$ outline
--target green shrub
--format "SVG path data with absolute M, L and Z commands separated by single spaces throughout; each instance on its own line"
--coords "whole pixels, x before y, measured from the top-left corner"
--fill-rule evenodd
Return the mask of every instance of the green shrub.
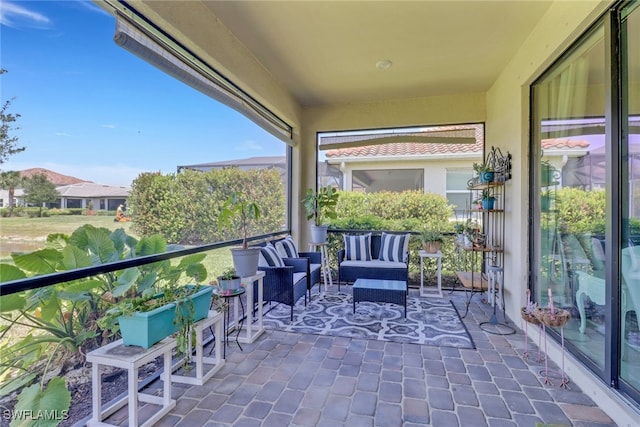
M 285 226 L 286 211 L 284 190 L 279 173 L 276 169 L 241 170 L 237 167 L 206 172 L 199 172 L 187 170 L 178 174 L 163 175 L 156 173 L 145 173 L 140 175 L 133 181 L 128 204 L 136 233 L 144 236 L 160 234 L 170 243 L 189 244 L 200 244 L 241 238 L 239 227 L 233 224 L 222 231 L 218 229 L 218 217 L 224 203 L 233 192 L 241 192 L 250 200 L 255 201 L 261 209 L 260 219 L 253 223 L 248 235 L 257 235 L 282 230 Z
M 64 216 L 73 215 L 72 211 L 73 210 L 69 209 L 52 208 L 47 211 L 49 216 Z
M 353 192 L 341 192 L 337 207 L 338 219 L 331 221 L 330 228 L 334 229 L 386 231 L 404 231 L 413 233 L 409 245 L 409 249 L 412 255 L 409 268 L 410 272 L 419 273 L 420 260 L 416 253 L 422 248 L 418 232 L 426 227 L 440 231 L 444 233 L 453 231 L 453 226 L 448 220 L 454 213 L 444 196 L 416 191 L 399 192 L 361 193 Z M 339 233 L 330 233 L 328 237 L 330 263 L 333 268 L 337 268 L 336 256 L 339 249 L 343 248 L 343 236 Z M 443 251 L 453 249 L 452 239 L 448 239 L 450 249 L 444 249 L 447 244 L 443 245 Z

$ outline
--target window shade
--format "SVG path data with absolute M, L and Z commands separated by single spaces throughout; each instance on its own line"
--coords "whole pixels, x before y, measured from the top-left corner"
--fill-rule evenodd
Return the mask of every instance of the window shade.
M 114 40 L 118 45 L 168 74 L 201 92 L 243 114 L 258 125 L 286 143 L 292 145 L 292 128 L 250 96 L 177 43 L 154 33 L 128 18 L 117 12 L 116 17 L 116 28 Z

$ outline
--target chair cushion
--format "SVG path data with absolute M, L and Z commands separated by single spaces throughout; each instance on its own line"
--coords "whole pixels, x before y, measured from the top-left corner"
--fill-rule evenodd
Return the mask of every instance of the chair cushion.
M 369 261 L 372 259 L 371 254 L 371 232 L 363 235 L 344 235 L 345 255 L 345 260 L 354 260 Z
M 272 244 L 268 244 L 263 247 L 260 247 L 260 252 L 258 265 L 264 267 L 284 267 L 284 263 L 278 252 Z
M 402 262 L 398 262 L 382 261 L 374 259 L 370 261 L 344 261 L 340 264 L 340 268 L 349 267 L 355 267 L 371 269 L 386 268 L 407 268 L 407 264 Z
M 383 232 L 381 238 L 381 247 L 379 257 L 380 261 L 403 262 L 407 262 L 408 247 L 410 236 L 410 234 L 389 234 Z
M 286 238 L 276 242 L 275 246 L 281 258 L 297 258 L 299 257 L 297 248 L 296 247 L 291 236 L 287 236 Z
M 294 285 L 298 283 L 299 281 L 304 280 L 306 281 L 306 273 L 302 272 L 297 272 L 299 273 L 293 273 L 293 281 L 292 285 Z

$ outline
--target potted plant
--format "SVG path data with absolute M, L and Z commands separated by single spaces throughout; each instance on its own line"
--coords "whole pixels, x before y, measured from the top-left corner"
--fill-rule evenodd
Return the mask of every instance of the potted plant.
M 118 304 L 110 314 L 117 313 L 120 332 L 125 345 L 134 345 L 148 348 L 166 337 L 177 333 L 178 351 L 185 354 L 188 333 L 193 323 L 207 317 L 212 298 L 211 287 L 190 285 L 182 287 L 173 291 L 166 291 L 152 296 L 132 298 Z
M 494 171 L 491 165 L 485 162 L 480 163 L 473 163 L 473 169 L 476 173 L 479 179 L 479 183 L 488 183 L 494 181 Z
M 231 250 L 236 274 L 242 277 L 255 275 L 257 270 L 260 248 L 248 248 L 248 229 L 251 222 L 260 218 L 260 209 L 256 202 L 251 202 L 245 199 L 241 193 L 237 192 L 233 192 L 225 202 L 219 215 L 218 222 L 219 229 L 233 226 L 232 221 L 235 217 L 239 218 L 243 241 L 241 248 L 232 248 Z
M 229 291 L 239 289 L 241 286 L 241 277 L 237 275 L 234 268 L 230 267 L 223 271 L 219 277 L 218 275 L 218 284 L 221 291 Z
M 425 252 L 430 253 L 437 253 L 440 249 L 441 244 L 443 241 L 443 237 L 442 233 L 437 230 L 431 229 L 424 229 L 421 233 L 421 240 L 423 244 L 423 248 Z
M 492 195 L 490 188 L 485 188 L 487 189 L 482 190 L 482 206 L 483 210 L 490 210 L 494 209 L 495 198 L 496 197 Z
M 322 187 L 316 192 L 309 187 L 302 201 L 304 207 L 306 211 L 306 220 L 315 219 L 311 229 L 311 238 L 313 243 L 322 243 L 326 242 L 326 238 L 328 226 L 324 223 L 328 219 L 337 219 L 337 214 L 336 209 L 339 193 L 334 187 Z

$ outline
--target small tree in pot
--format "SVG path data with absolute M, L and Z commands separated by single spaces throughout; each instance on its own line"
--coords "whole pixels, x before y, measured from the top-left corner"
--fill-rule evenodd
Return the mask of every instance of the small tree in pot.
M 247 201 L 240 192 L 234 192 L 229 197 L 224 204 L 218 218 L 218 225 L 220 229 L 232 226 L 232 219 L 239 216 L 243 239 L 242 248 L 231 248 L 236 274 L 242 277 L 251 276 L 256 274 L 259 254 L 259 248 L 248 248 L 248 229 L 251 221 L 256 220 L 260 218 L 260 209 L 257 203 Z
M 433 229 L 424 229 L 421 233 L 421 238 L 423 245 L 423 249 L 428 253 L 437 253 L 440 249 L 440 247 L 443 241 L 443 236 L 441 232 L 437 230 Z
M 313 243 L 322 243 L 326 242 L 327 230 L 328 226 L 324 224 L 327 219 L 337 219 L 336 207 L 339 196 L 338 191 L 332 187 L 322 187 L 316 192 L 309 187 L 302 201 L 304 207 L 306 211 L 306 216 L 307 220 L 315 219 L 311 229 Z

